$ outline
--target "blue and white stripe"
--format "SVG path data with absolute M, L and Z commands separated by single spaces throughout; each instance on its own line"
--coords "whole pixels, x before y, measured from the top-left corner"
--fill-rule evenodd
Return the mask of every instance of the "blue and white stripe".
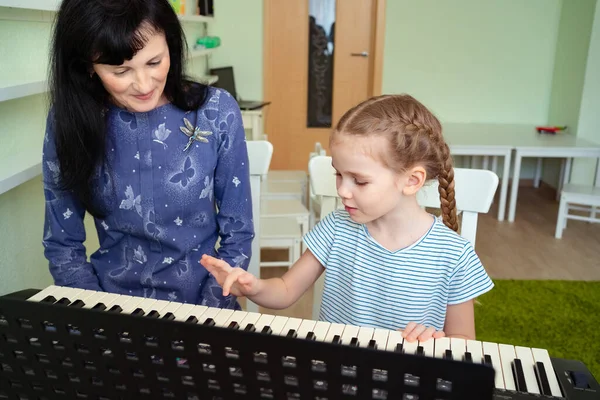
M 410 321 L 443 330 L 447 306 L 461 303 L 474 298 L 492 289 L 493 284 L 482 265 L 470 242 L 446 227 L 440 220 L 435 218 L 429 231 L 411 246 L 393 252 L 386 249 L 372 238 L 365 225 L 354 222 L 345 210 L 337 210 L 324 218 L 304 239 L 309 249 L 326 268 L 325 283 L 320 314 L 320 320 L 360 326 L 402 330 Z

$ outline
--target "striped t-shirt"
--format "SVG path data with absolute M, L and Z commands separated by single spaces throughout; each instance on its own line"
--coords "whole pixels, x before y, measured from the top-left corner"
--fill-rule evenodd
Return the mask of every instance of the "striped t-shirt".
M 403 329 L 410 321 L 443 330 L 447 306 L 461 303 L 474 298 L 492 289 L 493 284 L 482 265 L 470 242 L 448 228 L 438 219 L 432 216 L 432 226 L 424 236 L 408 247 L 392 252 L 383 247 L 369 234 L 366 225 L 353 222 L 346 210 L 336 210 L 328 215 L 307 234 L 304 239 L 307 246 L 325 268 L 325 281 L 320 312 L 320 320 L 359 326 L 393 329 Z

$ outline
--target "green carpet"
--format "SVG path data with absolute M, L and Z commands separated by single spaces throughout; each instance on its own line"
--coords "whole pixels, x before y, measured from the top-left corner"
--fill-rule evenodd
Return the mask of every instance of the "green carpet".
M 478 298 L 475 307 L 476 327 L 478 340 L 532 347 L 544 348 L 548 350 L 551 357 L 574 359 L 584 362 L 596 379 L 600 382 L 600 282 L 562 281 L 528 281 L 494 280 L 495 288 Z

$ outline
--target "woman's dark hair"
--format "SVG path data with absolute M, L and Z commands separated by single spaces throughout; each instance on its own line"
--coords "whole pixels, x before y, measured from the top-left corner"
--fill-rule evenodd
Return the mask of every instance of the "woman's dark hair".
M 96 74 L 92 74 L 94 63 L 120 65 L 133 58 L 135 54 L 145 46 L 148 34 L 141 27 L 148 27 L 165 35 L 170 57 L 170 66 L 164 91 L 168 100 L 181 109 L 188 111 L 198 108 L 204 103 L 207 91 L 206 86 L 186 79 L 183 72 L 185 56 L 187 49 L 184 33 L 177 16 L 167 0 L 63 0 L 57 18 L 53 33 L 50 78 L 52 121 L 55 132 L 57 154 L 60 166 L 61 187 L 74 193 L 90 213 L 99 218 L 103 213 L 94 203 L 91 182 L 96 167 L 105 161 L 105 111 L 111 99 Z

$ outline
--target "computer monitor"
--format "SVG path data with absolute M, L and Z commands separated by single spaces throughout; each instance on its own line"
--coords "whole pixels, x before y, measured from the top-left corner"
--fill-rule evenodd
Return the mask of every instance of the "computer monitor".
M 237 100 L 239 100 L 236 89 L 233 68 L 231 65 L 226 67 L 212 68 L 209 73 L 218 77 L 217 82 L 213 86 L 223 89 L 227 91 Z

